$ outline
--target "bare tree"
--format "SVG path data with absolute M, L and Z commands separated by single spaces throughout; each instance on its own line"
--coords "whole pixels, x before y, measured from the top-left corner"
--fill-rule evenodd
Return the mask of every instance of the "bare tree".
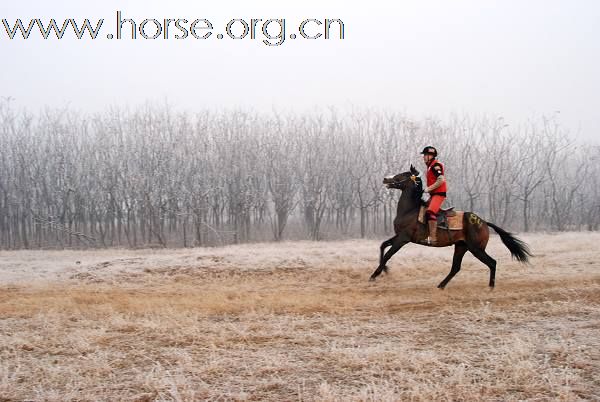
M 101 114 L 78 114 L 67 108 L 45 110 L 36 114 L 14 110 L 9 100 L 0 101 L 0 247 L 5 249 L 50 247 L 193 246 L 288 238 L 314 239 L 380 235 L 390 230 L 398 193 L 383 189 L 381 176 L 397 173 L 420 161 L 419 150 L 428 143 L 440 148 L 450 185 L 449 199 L 457 208 L 472 209 L 504 225 L 526 230 L 545 229 L 566 230 L 585 228 L 597 231 L 600 225 L 599 163 L 594 163 L 599 146 L 577 142 L 557 123 L 557 117 L 532 121 L 527 127 L 511 126 L 501 118 L 456 116 L 445 122 L 437 118 L 411 119 L 397 112 L 359 109 L 341 114 L 334 110 L 301 114 L 283 113 L 259 114 L 244 110 L 200 111 L 193 115 L 173 112 L 168 105 L 146 105 L 133 110 L 112 108 Z

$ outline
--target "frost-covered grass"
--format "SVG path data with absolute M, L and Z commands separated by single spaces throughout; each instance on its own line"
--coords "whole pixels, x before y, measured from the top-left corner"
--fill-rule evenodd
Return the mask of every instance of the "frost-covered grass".
M 295 242 L 233 246 L 215 249 L 0 252 L 0 400 L 138 400 L 320 400 L 324 401 L 467 400 L 600 400 L 600 270 L 598 245 L 600 234 L 568 233 L 524 235 L 536 256 L 529 267 L 515 263 L 497 237 L 493 236 L 488 252 L 498 260 L 497 287 L 491 292 L 487 287 L 488 269 L 472 257 L 466 257 L 461 271 L 443 292 L 435 287 L 448 272 L 452 256 L 452 249 L 429 249 L 414 245 L 402 249 L 389 263 L 390 273 L 369 284 L 368 279 L 378 260 L 378 241 L 350 241 L 325 243 Z

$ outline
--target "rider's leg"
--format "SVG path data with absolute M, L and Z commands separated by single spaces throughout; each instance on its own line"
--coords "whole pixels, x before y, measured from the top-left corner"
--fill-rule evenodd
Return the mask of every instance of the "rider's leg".
M 429 236 L 427 240 L 427 244 L 434 246 L 438 244 L 437 239 L 437 214 L 440 210 L 441 206 L 445 199 L 445 197 L 437 195 L 432 195 L 426 213 L 428 225 L 429 232 Z

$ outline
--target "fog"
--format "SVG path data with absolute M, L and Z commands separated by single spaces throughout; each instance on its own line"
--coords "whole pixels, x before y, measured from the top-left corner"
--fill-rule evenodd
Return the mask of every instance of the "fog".
M 330 106 L 345 108 L 361 107 L 400 111 L 419 118 L 432 115 L 443 117 L 454 114 L 502 116 L 515 123 L 552 115 L 577 138 L 593 140 L 600 128 L 600 85 L 599 2 L 589 1 L 510 1 L 496 2 L 462 1 L 341 2 L 306 1 L 290 3 L 272 1 L 207 3 L 194 1 L 107 1 L 96 4 L 69 0 L 60 2 L 28 1 L 1 3 L 0 14 L 12 26 L 18 17 L 26 24 L 33 18 L 63 20 L 67 18 L 105 20 L 99 39 L 77 39 L 69 32 L 60 41 L 53 36 L 44 41 L 35 27 L 29 39 L 8 39 L 4 26 L 0 24 L 0 49 L 2 56 L 0 96 L 11 98 L 14 106 L 36 112 L 47 106 L 68 108 L 86 112 L 102 111 L 109 107 L 133 107 L 148 102 L 167 103 L 180 110 L 246 108 L 261 112 L 273 110 L 294 111 L 318 110 Z M 211 38 L 178 40 L 106 39 L 106 34 L 115 30 L 117 9 L 139 23 L 147 18 L 209 19 L 214 26 L 214 33 L 222 33 L 228 20 L 286 18 L 286 40 L 279 46 L 266 46 L 261 38 L 236 40 Z M 344 24 L 344 40 L 334 35 L 328 40 L 289 39 L 302 20 L 309 19 L 341 19 Z

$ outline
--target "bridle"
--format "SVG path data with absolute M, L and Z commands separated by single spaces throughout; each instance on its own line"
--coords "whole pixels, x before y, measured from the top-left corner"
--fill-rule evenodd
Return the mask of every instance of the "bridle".
M 399 184 L 403 183 L 409 180 L 412 180 L 416 185 L 417 177 L 418 176 L 412 175 L 409 177 L 407 177 L 403 179 L 398 181 L 394 181 L 394 184 L 398 185 Z

